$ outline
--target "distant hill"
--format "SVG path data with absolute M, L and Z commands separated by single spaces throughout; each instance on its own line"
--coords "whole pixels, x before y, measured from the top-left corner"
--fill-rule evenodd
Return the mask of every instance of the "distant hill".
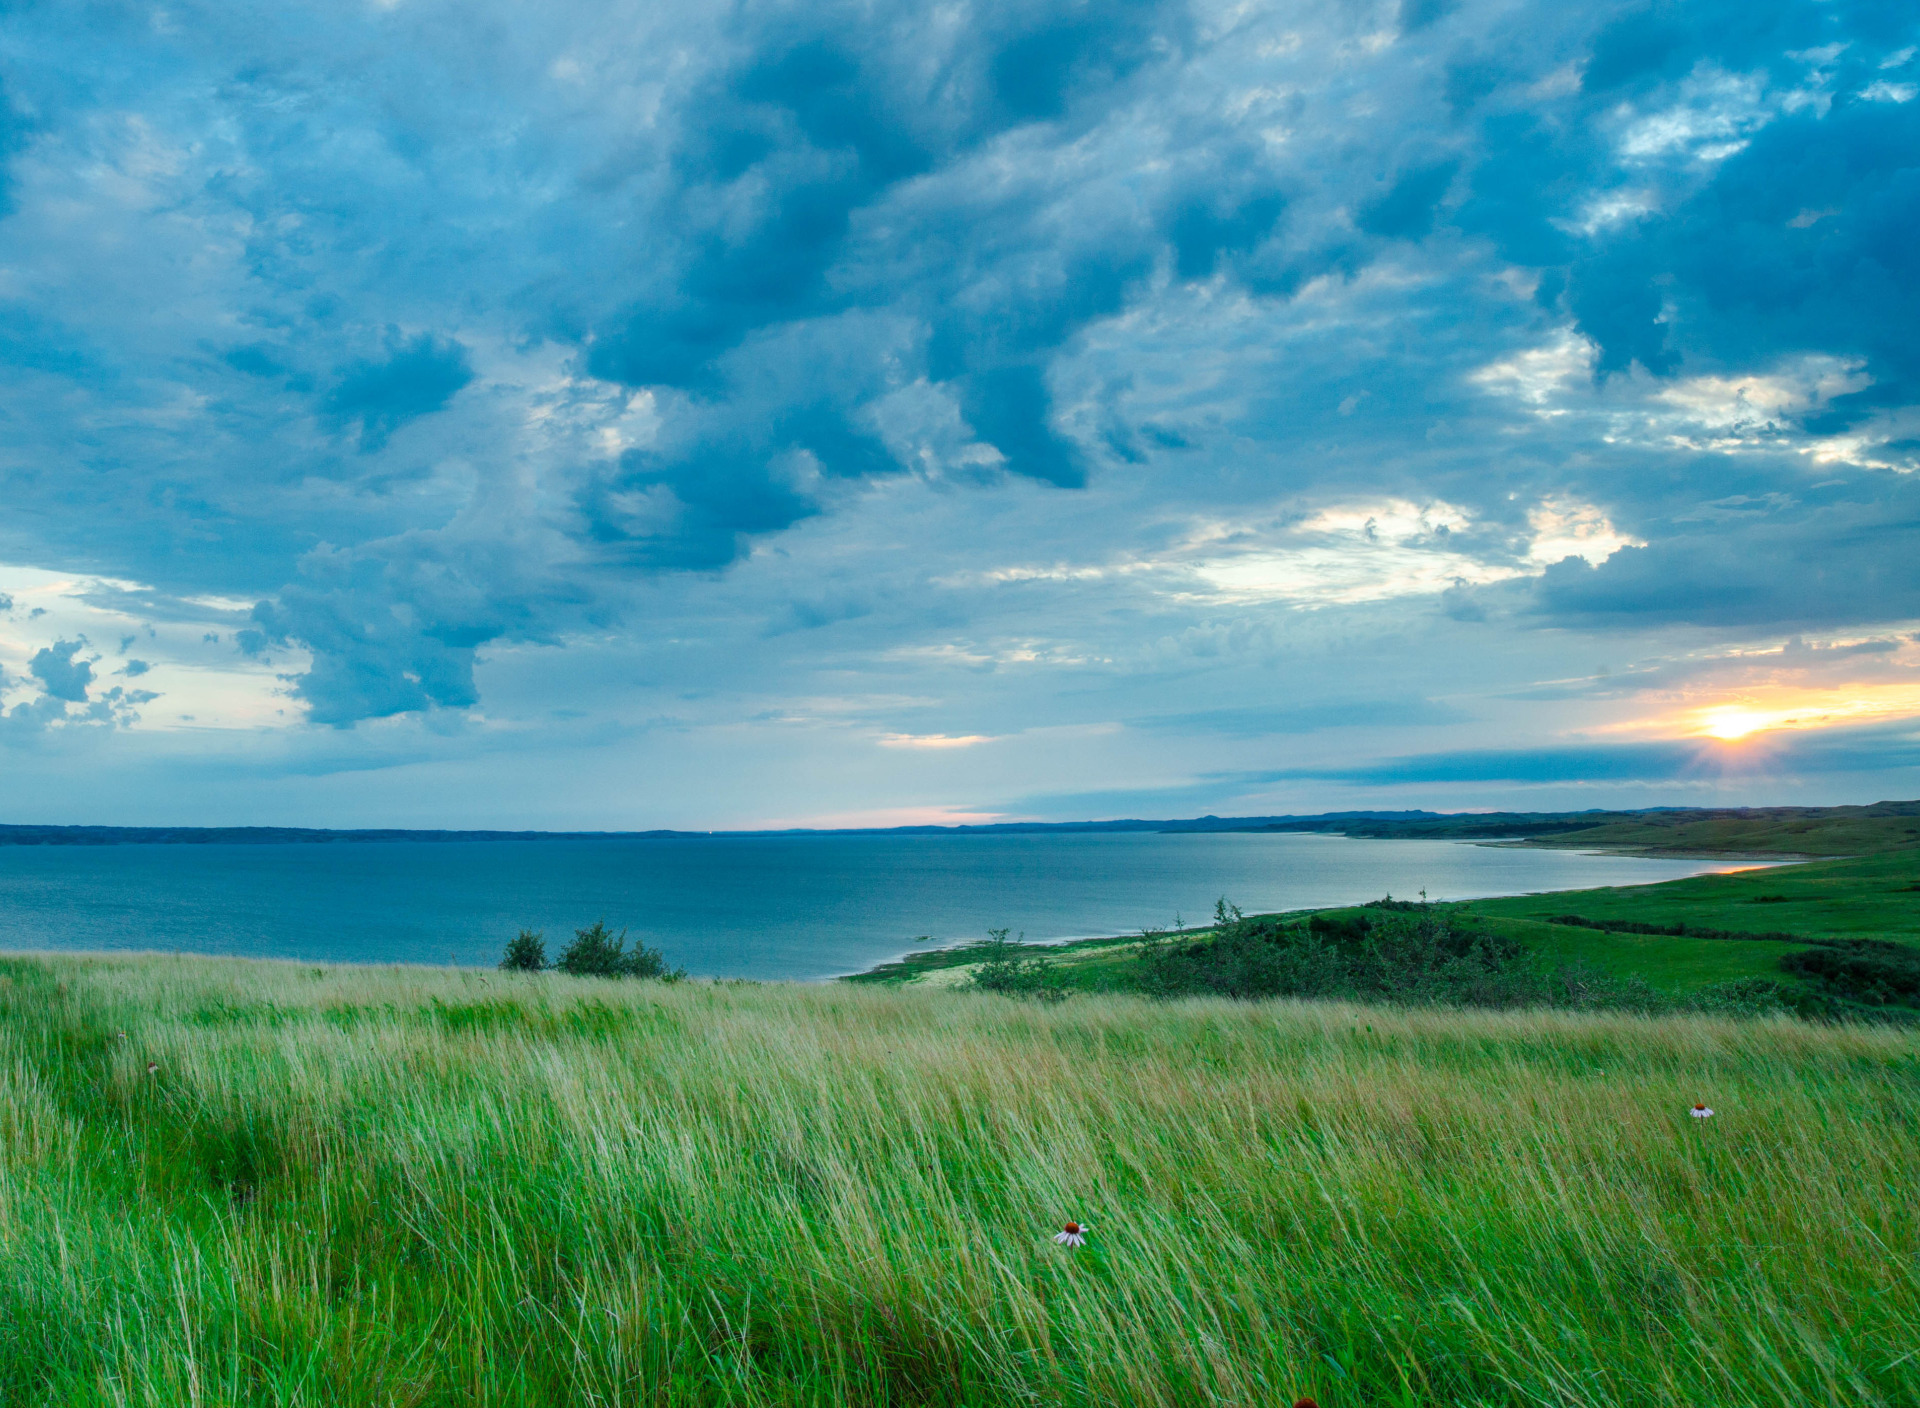
M 1284 818 L 1240 829 L 1291 832 L 1331 832 L 1354 837 L 1464 839 L 1514 838 L 1540 845 L 1626 850 L 1658 854 L 1855 855 L 1920 844 L 1920 801 L 1885 801 L 1866 806 L 1705 809 L 1664 808 L 1629 812 L 1588 811 L 1564 813 L 1419 814 L 1371 817 Z
M 1251 832 L 1317 833 L 1376 839 L 1514 840 L 1538 845 L 1592 847 L 1666 854 L 1708 853 L 1850 855 L 1920 844 L 1920 801 L 1886 801 L 1862 807 L 1658 808 L 1627 811 L 1444 813 L 1417 810 L 1336 812 L 1307 816 L 1216 817 L 883 828 L 797 829 L 767 832 L 611 831 L 582 832 L 244 827 L 147 827 L 0 825 L 0 845 L 241 844 L 345 844 L 375 842 L 451 843 L 458 842 L 642 839 L 667 840 L 694 837 L 772 835 L 1027 834 L 1053 832 Z
M 532 831 L 425 829 L 339 829 L 268 827 L 132 827 L 89 825 L 0 825 L 0 845 L 239 844 L 332 844 L 378 842 L 430 843 L 607 839 L 679 839 L 716 836 L 821 835 L 1018 834 L 1051 832 L 1240 832 L 1269 829 L 1337 831 L 1346 826 L 1359 827 L 1454 820 L 1435 813 L 1416 811 L 1330 813 L 1318 816 L 1205 817 L 1188 819 L 1127 819 L 1057 823 L 1023 822 L 954 826 L 923 825 L 888 828 L 793 828 L 752 831 Z
M 596 832 L 566 833 L 523 831 L 376 829 L 341 830 L 267 827 L 149 827 L 0 825 L 0 845 L 31 846 L 105 846 L 130 844 L 310 844 L 384 842 L 465 842 L 519 840 L 663 837 L 684 834 L 664 831 L 625 833 Z

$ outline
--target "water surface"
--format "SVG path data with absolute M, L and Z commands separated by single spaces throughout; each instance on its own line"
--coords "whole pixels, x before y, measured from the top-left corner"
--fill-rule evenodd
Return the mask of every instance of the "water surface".
M 327 961 L 491 964 L 519 927 L 544 930 L 552 954 L 576 928 L 600 918 L 656 946 L 695 975 L 809 980 L 862 969 L 900 954 L 922 933 L 937 943 L 973 939 L 1000 925 L 1042 941 L 1204 921 L 1222 894 L 1252 913 L 1363 901 L 1389 894 L 1447 899 L 1649 882 L 1741 867 L 1738 863 L 1622 857 L 1423 840 L 1360 840 L 1300 834 L 1051 833 L 1004 835 L 757 836 L 466 842 L 0 847 L 0 949 L 136 949 Z

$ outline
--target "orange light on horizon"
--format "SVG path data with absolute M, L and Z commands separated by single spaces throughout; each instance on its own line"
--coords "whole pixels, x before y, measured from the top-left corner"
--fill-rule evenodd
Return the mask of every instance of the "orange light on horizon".
M 1764 713 L 1739 706 L 1719 706 L 1702 712 L 1703 731 L 1710 736 L 1726 741 L 1738 741 L 1752 734 L 1793 720 L 1778 714 Z
M 1886 688 L 1868 688 L 1845 698 L 1826 692 L 1812 697 L 1798 691 L 1777 691 L 1772 699 L 1764 698 L 1694 709 L 1682 716 L 1686 732 L 1731 743 L 1741 742 L 1761 733 L 1784 730 L 1809 730 L 1920 716 L 1920 691 L 1909 685 Z
M 1920 729 L 1920 662 L 1920 650 L 1902 646 L 1902 655 L 1877 654 L 1872 664 L 1877 677 L 1797 683 L 1784 680 L 1715 684 L 1704 680 L 1695 686 L 1648 694 L 1649 712 L 1594 725 L 1580 731 L 1590 735 L 1658 739 L 1700 739 L 1730 745 L 1729 752 L 1764 746 L 1761 735 L 1880 725 L 1900 725 Z

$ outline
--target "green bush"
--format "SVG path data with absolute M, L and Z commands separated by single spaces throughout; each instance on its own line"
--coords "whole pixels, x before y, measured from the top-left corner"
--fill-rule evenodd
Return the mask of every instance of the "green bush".
M 1454 915 L 1428 906 L 1377 908 L 1359 913 L 1312 916 L 1305 924 L 1276 917 L 1241 918 L 1223 901 L 1211 938 L 1158 935 L 1144 947 L 1136 977 L 1143 990 L 1163 996 L 1209 993 L 1242 998 L 1283 996 L 1454 1003 L 1479 1006 L 1516 1006 L 1542 1002 L 1546 991 L 1521 942 L 1462 925 Z
M 1047 958 L 1033 955 L 1023 940 L 1008 940 L 1009 929 L 989 929 L 987 940 L 975 946 L 974 951 L 981 957 L 969 984 L 975 989 L 1048 1001 L 1061 1001 L 1068 995 L 1060 981 L 1054 964 Z
M 1524 942 L 1475 928 L 1471 916 L 1440 906 L 1381 900 L 1355 910 L 1310 915 L 1304 921 L 1274 916 L 1246 919 L 1222 900 L 1210 935 L 1150 934 L 1133 974 L 1138 989 L 1160 997 L 1212 994 L 1248 999 L 1289 997 L 1495 1008 L 1534 1007 L 1655 1014 L 1695 1012 L 1735 1016 L 1792 1015 L 1814 1021 L 1920 1022 L 1920 949 L 1875 939 L 1814 939 L 1815 947 L 1782 956 L 1779 967 L 1813 986 L 1756 978 L 1714 984 L 1681 997 L 1659 991 L 1638 975 L 1616 977 L 1581 962 L 1544 972 Z M 1785 935 L 1733 935 L 1687 927 L 1687 936 L 1791 938 Z M 1683 926 L 1638 925 L 1629 932 L 1680 933 Z
M 1783 956 L 1778 966 L 1785 972 L 1812 980 L 1825 992 L 1837 998 L 1871 1007 L 1920 1005 L 1920 951 L 1900 943 L 1866 939 L 1828 940 L 1819 946 Z
M 499 966 L 502 970 L 536 972 L 543 970 L 547 965 L 544 942 L 541 932 L 522 929 L 515 938 L 509 941 Z
M 1686 1010 L 1722 1015 L 1759 1016 L 1789 1014 L 1801 1017 L 1831 1019 L 1839 1015 L 1838 1006 L 1830 997 L 1764 978 L 1749 977 L 1712 984 L 1690 993 L 1683 1004 Z
M 553 967 L 570 975 L 615 978 L 640 978 L 676 982 L 686 976 L 684 969 L 669 969 L 661 952 L 638 942 L 630 951 L 626 947 L 625 930 L 615 936 L 601 919 L 589 928 L 577 930 L 574 940 L 563 952 Z

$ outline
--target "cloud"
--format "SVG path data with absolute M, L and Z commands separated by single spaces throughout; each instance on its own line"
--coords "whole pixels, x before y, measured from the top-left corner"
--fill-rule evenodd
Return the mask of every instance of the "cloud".
M 0 732 L 0 737 L 11 743 L 21 743 L 43 733 L 51 723 L 65 719 L 67 715 L 65 704 L 50 694 L 44 693 L 33 699 L 19 703 L 4 712 L 5 727 Z
M 313 664 L 297 683 L 313 722 L 337 726 L 432 708 L 459 710 L 478 701 L 473 675 L 475 646 L 508 633 L 509 625 L 488 589 L 487 555 L 441 538 L 431 543 L 412 540 L 356 552 L 319 548 L 303 562 L 301 579 L 255 610 L 256 632 L 241 647 L 298 639 L 314 652 Z
M 1863 485 L 1864 492 L 1840 487 L 1776 509 L 1761 508 L 1732 531 L 1714 523 L 1668 533 L 1658 541 L 1621 547 L 1597 565 L 1574 556 L 1547 568 L 1534 591 L 1535 610 L 1558 621 L 1615 628 L 1661 622 L 1781 629 L 1905 621 L 1920 614 L 1920 490 L 1905 478 Z
M 474 379 L 465 348 L 454 342 L 423 333 L 404 341 L 382 360 L 358 359 L 338 369 L 332 389 L 321 399 L 324 417 L 336 428 L 357 427 L 361 451 L 380 449 L 395 430 L 414 420 L 444 409 L 454 396 Z M 253 371 L 252 365 L 239 369 Z
M 78 658 L 89 645 L 84 637 L 76 640 L 61 639 L 35 653 L 28 662 L 30 676 L 39 683 L 42 693 L 0 712 L 5 722 L 0 731 L 0 739 L 16 744 L 42 737 L 51 725 L 125 727 L 138 722 L 135 707 L 161 697 L 150 691 L 129 691 L 117 685 L 105 689 L 98 698 L 89 698 L 94 682 L 92 666 L 98 661 Z M 0 671 L 0 690 L 10 684 L 5 671 Z
M 30 673 L 38 680 L 49 698 L 76 703 L 87 703 L 88 691 L 93 681 L 92 661 L 77 659 L 79 652 L 87 648 L 87 642 L 82 638 L 78 640 L 61 640 L 35 653 L 29 664 Z
M 0 637 L 13 681 L 48 640 L 164 632 L 140 650 L 168 692 L 137 729 L 231 727 L 359 729 L 371 757 L 416 716 L 422 757 L 510 727 L 532 747 L 572 748 L 559 708 L 631 747 L 644 719 L 782 719 L 794 694 L 938 699 L 862 717 L 863 749 L 900 769 L 938 765 L 941 749 L 872 749 L 872 737 L 999 737 L 1092 719 L 1166 720 L 1122 734 L 1201 773 L 1251 738 L 1330 735 L 1365 757 L 1412 756 L 1452 729 L 1466 752 L 1565 734 L 1563 718 L 1615 694 L 1544 695 L 1605 657 L 1678 660 L 1808 631 L 1864 635 L 1920 619 L 1910 470 L 1920 466 L 1916 145 L 1912 14 L 1898 6 L 1356 4 L 1085 4 L 555 5 L 417 4 L 235 15 L 189 3 L 169 30 L 132 11 L 101 12 L 82 37 L 49 9 L 12 14 L 0 131 L 11 283 L 0 306 L 7 560 L 95 586 L 16 608 L 53 613 L 36 639 Z M 1445 718 L 1398 704 L 1445 697 Z
M 1445 160 L 1422 166 L 1417 166 L 1400 174 L 1386 192 L 1363 203 L 1356 216 L 1356 222 L 1366 233 L 1392 239 L 1421 239 L 1431 231 L 1436 217 L 1436 208 L 1459 170 L 1457 161 Z
M 1487 783 L 1543 784 L 1656 784 L 1705 778 L 1778 777 L 1804 773 L 1866 773 L 1920 767 L 1920 737 L 1911 720 L 1876 727 L 1813 729 L 1754 735 L 1733 746 L 1705 739 L 1617 743 L 1574 743 L 1532 748 L 1468 750 L 1411 755 L 1356 766 L 1273 770 L 1246 776 L 1246 782 L 1294 781 L 1307 779 L 1390 786 Z
M 1459 723 L 1465 717 L 1457 708 L 1425 699 L 1356 698 L 1312 703 L 1276 703 L 1271 705 L 1207 709 L 1150 716 L 1128 721 L 1132 727 L 1179 733 L 1214 733 L 1237 737 L 1304 734 L 1329 729 Z

